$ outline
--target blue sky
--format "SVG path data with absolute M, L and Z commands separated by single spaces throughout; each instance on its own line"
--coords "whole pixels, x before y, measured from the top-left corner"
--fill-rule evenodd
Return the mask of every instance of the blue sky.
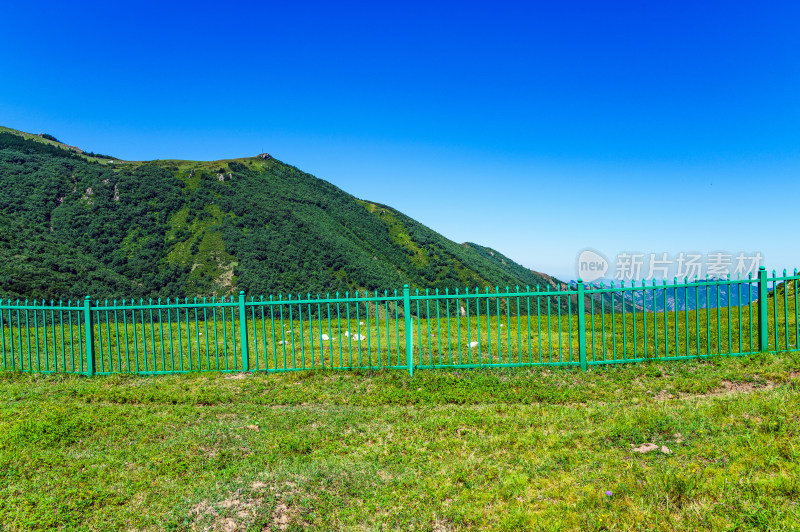
M 454 240 L 485 244 L 536 270 L 574 279 L 576 254 L 588 246 L 612 258 L 621 252 L 664 253 L 761 252 L 769 269 L 800 266 L 797 228 L 800 104 L 800 3 L 698 3 L 500 2 L 416 3 L 146 3 L 72 5 L 44 1 L 31 5 L 19 1 L 4 7 L 0 125 L 52 135 L 86 149 L 127 159 L 185 158 L 205 160 L 253 155 L 263 151 L 333 183 L 356 196 L 391 205 Z

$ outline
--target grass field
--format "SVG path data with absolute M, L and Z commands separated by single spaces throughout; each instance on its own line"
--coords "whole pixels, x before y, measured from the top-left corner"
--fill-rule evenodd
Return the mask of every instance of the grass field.
M 98 378 L 0 373 L 0 524 L 4 530 L 72 529 L 77 530 L 457 530 L 490 528 L 504 530 L 794 530 L 800 520 L 799 353 L 793 353 L 595 368 L 586 373 L 573 369 L 493 369 L 419 372 L 412 378 L 400 371 L 304 372 L 273 374 L 192 374 L 149 377 L 122 375 Z M 642 454 L 633 447 L 652 442 L 659 449 Z

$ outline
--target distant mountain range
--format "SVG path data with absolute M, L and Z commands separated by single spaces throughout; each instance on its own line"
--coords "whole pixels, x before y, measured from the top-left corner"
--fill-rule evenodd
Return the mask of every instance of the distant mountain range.
M 756 283 L 735 283 L 730 285 L 718 284 L 713 280 L 700 280 L 696 287 L 684 288 L 671 288 L 669 282 L 665 288 L 661 283 L 654 290 L 651 283 L 646 290 L 638 289 L 634 291 L 617 292 L 614 296 L 614 306 L 617 311 L 621 311 L 624 304 L 627 312 L 631 310 L 664 311 L 705 309 L 721 307 L 747 305 L 758 299 L 758 289 Z M 603 295 L 605 308 L 610 308 L 611 296 L 607 293 Z M 595 295 L 595 307 L 600 309 L 600 295 Z M 586 284 L 597 288 L 601 287 L 601 281 Z M 603 281 L 602 286 L 609 289 L 610 281 Z M 614 286 L 618 288 L 621 284 L 616 280 Z M 577 286 L 573 280 L 572 287 Z M 630 287 L 630 282 L 625 284 Z

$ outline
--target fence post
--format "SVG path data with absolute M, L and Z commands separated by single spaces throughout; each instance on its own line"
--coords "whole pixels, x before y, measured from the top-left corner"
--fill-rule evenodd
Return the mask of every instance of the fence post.
M 96 366 L 94 350 L 94 331 L 93 322 L 91 318 L 91 298 L 87 295 L 84 301 L 84 318 L 86 363 L 87 367 L 86 372 L 88 376 L 93 376 L 96 371 Z
M 406 352 L 409 375 L 413 377 L 414 366 L 413 365 L 413 326 L 411 318 L 411 313 L 410 290 L 409 285 L 405 283 L 403 290 L 404 317 L 405 321 L 405 330 Z
M 764 266 L 760 266 L 758 273 L 758 339 L 759 351 L 763 352 L 768 350 L 768 291 L 767 272 Z
M 582 280 L 578 278 L 577 282 L 578 326 L 579 352 L 580 367 L 583 371 L 587 370 L 586 347 L 586 334 L 585 317 L 584 284 Z
M 245 292 L 242 290 L 239 295 L 239 323 L 241 347 L 242 367 L 244 372 L 249 372 L 249 356 L 245 305 Z

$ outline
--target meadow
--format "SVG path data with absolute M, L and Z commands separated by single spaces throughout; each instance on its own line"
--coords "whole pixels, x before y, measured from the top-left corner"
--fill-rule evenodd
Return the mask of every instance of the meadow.
M 475 529 L 524 530 L 793 530 L 800 517 L 800 448 L 797 443 L 800 354 L 788 353 L 596 367 L 585 373 L 573 368 L 504 368 L 418 372 L 411 378 L 403 371 L 302 371 L 286 373 L 80 376 L 7 373 L 0 375 L 0 522 L 5 530 L 458 530 Z M 657 450 L 642 454 L 634 450 L 648 442 Z
M 474 530 L 795 530 L 800 492 L 798 307 L 796 291 L 770 294 L 765 352 L 758 352 L 757 305 L 685 311 L 586 314 L 588 372 L 579 370 L 576 314 L 521 311 L 488 298 L 463 313 L 421 311 L 412 317 L 415 375 L 406 372 L 406 320 L 392 310 L 354 301 L 325 314 L 300 305 L 276 319 L 246 307 L 250 372 L 241 372 L 241 315 L 234 306 L 172 309 L 168 320 L 151 318 L 166 309 L 111 310 L 96 314 L 94 337 L 99 371 L 112 374 L 90 377 L 68 372 L 84 370 L 82 311 L 32 310 L 27 325 L 6 309 L 0 329 L 6 371 L 0 373 L 0 520 L 3 530 Z M 135 375 L 139 372 L 177 371 L 173 374 Z

